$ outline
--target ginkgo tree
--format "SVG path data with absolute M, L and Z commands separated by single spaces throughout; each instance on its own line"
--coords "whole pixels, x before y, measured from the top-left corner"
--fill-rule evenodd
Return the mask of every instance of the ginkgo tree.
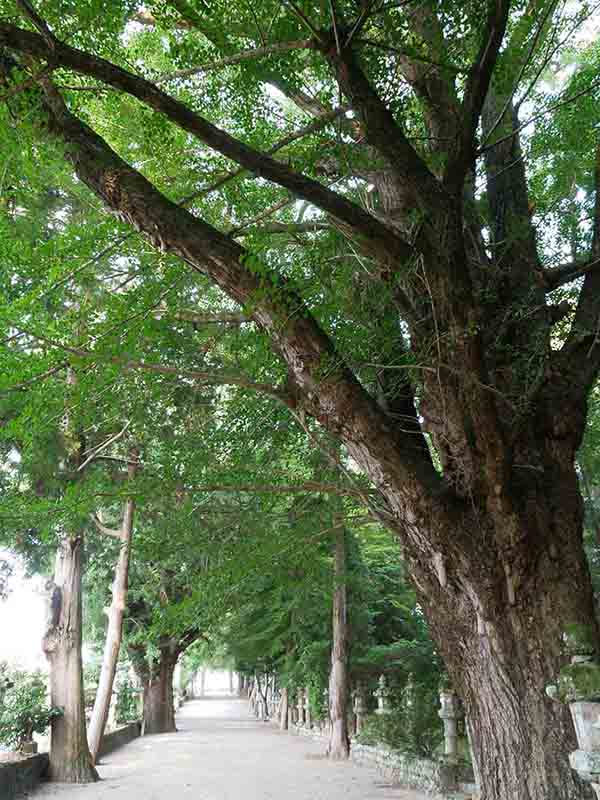
M 164 0 L 147 4 L 86 2 L 2 0 L 3 126 L 19 133 L 30 157 L 59 156 L 106 207 L 137 232 L 127 243 L 142 252 L 141 238 L 180 267 L 198 288 L 190 297 L 201 311 L 207 282 L 220 290 L 215 308 L 250 318 L 257 329 L 251 373 L 220 375 L 277 399 L 302 425 L 314 418 L 338 441 L 378 494 L 373 510 L 396 532 L 449 675 L 464 700 L 485 798 L 573 798 L 578 794 L 566 757 L 574 739 L 566 712 L 543 693 L 564 662 L 565 636 L 581 651 L 596 653 L 598 634 L 582 540 L 582 507 L 574 461 L 585 428 L 587 396 L 597 377 L 600 228 L 596 118 L 598 91 L 595 47 L 553 88 L 542 79 L 556 64 L 556 54 L 594 14 L 594 6 L 543 0 L 368 2 L 317 3 L 270 0 L 257 4 Z M 577 175 L 556 184 L 581 232 L 575 253 L 561 220 L 560 198 L 544 205 L 560 137 L 531 137 L 540 120 L 560 122 L 569 105 L 579 133 Z M 79 345 L 71 328 L 51 340 L 63 360 L 94 357 L 94 347 Z M 135 363 L 126 347 L 114 342 L 113 363 Z M 177 310 L 177 287 L 168 299 L 175 313 L 188 313 L 190 294 Z M 559 291 L 575 279 L 566 297 Z M 160 276 L 151 266 L 148 282 Z

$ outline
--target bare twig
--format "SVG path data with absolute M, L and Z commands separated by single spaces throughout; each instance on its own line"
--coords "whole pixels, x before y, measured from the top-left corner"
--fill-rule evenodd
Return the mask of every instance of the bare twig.
M 348 111 L 350 106 L 344 105 L 323 114 L 308 124 L 282 138 L 266 151 L 266 155 L 272 155 L 296 141 L 318 131 L 322 127 Z M 212 184 L 189 195 L 179 202 L 182 204 L 187 204 L 199 198 L 204 197 L 221 188 L 232 180 L 248 173 L 248 170 L 244 168 L 238 168 L 227 173 Z
M 241 492 L 264 493 L 290 493 L 319 492 L 344 496 L 354 496 L 362 499 L 363 495 L 376 493 L 371 490 L 360 491 L 354 488 L 341 486 L 337 484 L 322 483 L 317 481 L 307 481 L 303 483 L 290 485 L 268 484 L 239 484 L 235 485 L 219 484 L 211 484 L 187 487 L 183 490 L 187 493 L 214 492 Z
M 228 66 L 235 65 L 246 60 L 257 59 L 270 55 L 274 53 L 286 52 L 298 49 L 309 49 L 313 47 L 312 40 L 308 39 L 284 42 L 280 42 L 257 48 L 249 49 L 228 57 L 219 60 L 194 67 L 163 74 L 158 76 L 155 80 L 156 83 L 162 83 L 173 79 L 190 77 L 200 73 L 219 69 Z
M 91 453 L 78 468 L 77 471 L 81 471 L 92 461 L 96 458 L 96 456 L 112 444 L 120 439 L 125 433 L 130 426 L 131 422 L 129 420 L 122 429 L 122 430 L 108 439 L 108 440 L 92 450 Z
M 6 388 L 0 395 L 3 396 L 8 393 L 25 390 L 30 386 L 34 384 L 42 381 L 68 367 L 68 362 L 63 362 L 58 365 L 49 369 L 42 373 L 18 384 Z
M 122 529 L 117 530 L 109 528 L 102 523 L 96 514 L 92 514 L 91 518 L 94 523 L 99 531 L 104 534 L 122 540 L 124 537 Z
M 333 0 L 329 0 L 329 4 L 332 21 L 332 23 L 338 56 L 341 55 L 341 45 L 338 30 L 335 8 Z
M 516 128 L 510 133 L 503 137 L 485 146 L 478 149 L 477 154 L 478 156 L 504 142 L 509 140 L 525 128 L 542 118 L 547 114 L 574 101 L 600 87 L 600 78 L 596 81 L 593 81 L 590 85 L 571 96 L 550 106 L 534 115 Z
M 320 43 L 325 44 L 321 33 L 311 22 L 308 18 L 297 6 L 292 0 L 282 0 L 282 3 L 288 6 L 293 12 L 306 26 Z
M 485 145 L 495 130 L 501 123 L 506 113 L 510 107 L 514 96 L 517 90 L 524 73 L 533 57 L 535 49 L 545 27 L 547 20 L 554 10 L 554 5 L 550 3 L 536 30 L 527 55 L 524 59 L 518 74 L 513 84 L 513 87 L 499 115 L 485 136 L 482 145 Z
M 287 405 L 293 401 L 284 389 L 268 384 L 255 382 L 243 376 L 233 375 L 220 375 L 210 371 L 187 370 L 171 366 L 131 359 L 126 359 L 116 356 L 104 356 L 100 353 L 68 345 L 46 336 L 34 332 L 28 329 L 18 328 L 32 337 L 49 345 L 81 358 L 90 359 L 112 363 L 127 370 L 138 370 L 199 380 L 208 385 L 232 385 L 250 389 L 270 396 Z

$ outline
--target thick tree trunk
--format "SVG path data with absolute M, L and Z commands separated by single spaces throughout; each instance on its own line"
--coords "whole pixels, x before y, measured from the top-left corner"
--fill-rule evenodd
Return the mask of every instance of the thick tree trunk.
M 547 278 L 537 275 L 530 234 L 515 238 L 510 219 L 514 208 L 519 229 L 528 231 L 528 215 L 510 185 L 492 202 L 498 235 L 505 231 L 515 247 L 500 253 L 501 261 L 468 264 L 461 196 L 464 173 L 472 163 L 479 112 L 500 46 L 508 2 L 489 4 L 500 16 L 490 20 L 491 37 L 470 71 L 458 120 L 459 142 L 446 166 L 444 187 L 438 184 L 411 148 L 348 51 L 340 55 L 332 46 L 326 53 L 344 90 L 358 110 L 366 141 L 388 161 L 420 215 L 414 250 L 383 224 L 297 174 L 242 147 L 148 84 L 111 66 L 5 24 L 3 34 L 10 46 L 77 70 L 129 92 L 244 167 L 312 202 L 349 228 L 350 237 L 367 241 L 382 270 L 391 276 L 414 255 L 419 267 L 406 276 L 407 292 L 396 295 L 407 319 L 415 363 L 427 363 L 419 388 L 419 416 L 390 416 L 366 390 L 308 311 L 294 313 L 304 305 L 280 275 L 269 276 L 278 292 L 263 292 L 264 277 L 245 267 L 246 253 L 230 238 L 171 203 L 74 117 L 50 89 L 40 126 L 66 143 L 65 154 L 84 183 L 163 252 L 175 254 L 206 275 L 243 308 L 251 301 L 253 319 L 269 334 L 289 369 L 285 402 L 300 413 L 319 419 L 339 440 L 386 500 L 386 520 L 401 536 L 405 555 L 440 649 L 469 713 L 485 800 L 571 800 L 579 795 L 566 761 L 572 742 L 560 711 L 543 696 L 544 684 L 554 680 L 562 662 L 561 640 L 569 624 L 587 625 L 599 639 L 581 541 L 581 515 L 571 515 L 578 488 L 561 486 L 561 469 L 573 477 L 573 461 L 584 428 L 585 398 L 598 371 L 597 327 L 600 272 L 587 273 L 567 342 L 559 352 L 551 348 L 553 315 L 538 290 Z M 445 473 L 442 478 L 435 469 L 425 440 L 412 429 L 424 418 Z M 598 192 L 592 254 L 600 250 L 600 196 Z M 487 161 L 497 181 L 509 171 Z M 340 365 L 324 375 L 323 364 Z M 511 276 L 498 282 L 508 265 Z M 511 168 L 512 181 L 522 167 Z
M 143 691 L 143 707 L 142 730 L 144 735 L 175 732 L 175 712 L 173 698 L 173 675 L 177 658 L 168 647 L 161 650 L 161 657 L 155 669 L 144 675 L 142 679 Z
M 428 599 L 422 598 L 434 636 L 456 689 L 464 700 L 475 758 L 482 785 L 482 800 L 572 800 L 586 796 L 569 766 L 568 753 L 577 747 L 568 708 L 547 698 L 544 687 L 554 682 L 565 660 L 564 637 L 576 626 L 592 643 L 596 636 L 590 580 L 581 540 L 580 504 L 576 489 L 576 476 L 571 469 L 571 492 L 554 484 L 547 498 L 529 499 L 529 524 L 519 529 L 509 569 L 499 567 L 500 560 L 494 552 L 494 533 L 479 526 L 471 557 L 447 570 L 448 564 L 440 560 L 437 592 L 431 586 Z
M 42 646 L 49 662 L 50 674 L 50 706 L 63 708 L 63 716 L 52 719 L 49 776 L 51 780 L 72 783 L 86 783 L 98 780 L 89 752 L 86 734 L 81 647 L 82 643 L 81 564 L 82 539 L 78 538 L 62 540 L 57 554 L 54 585 L 50 599 L 50 616 Z
M 329 686 L 329 713 L 331 722 L 330 737 L 327 752 L 329 758 L 335 760 L 344 760 L 349 758 L 349 739 L 347 721 L 348 675 L 347 668 L 348 651 L 347 630 L 346 564 L 346 551 L 345 532 L 343 526 L 339 525 L 335 532 L 334 575 L 335 585 L 333 599 L 333 612 L 332 616 L 333 632 Z
M 99 683 L 96 695 L 88 732 L 89 749 L 94 763 L 97 759 L 108 717 L 122 637 L 123 621 L 126 608 L 131 541 L 135 503 L 130 498 L 126 503 L 121 533 L 121 545 L 115 571 L 112 593 L 112 600 L 108 615 L 108 624 Z M 130 468 L 130 477 L 134 478 L 135 470 L 133 464 Z

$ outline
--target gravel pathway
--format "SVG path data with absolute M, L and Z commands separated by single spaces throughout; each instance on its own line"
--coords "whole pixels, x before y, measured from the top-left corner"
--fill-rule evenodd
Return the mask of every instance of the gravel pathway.
M 281 732 L 270 725 L 248 718 L 246 701 L 228 698 L 199 700 L 188 702 L 177 716 L 178 733 L 143 737 L 106 757 L 99 767 L 102 782 L 87 785 L 45 784 L 33 794 L 34 800 L 45 798 L 62 798 L 66 800 L 230 800 L 426 800 L 423 794 L 390 787 L 373 770 L 350 763 L 331 763 L 322 757 L 323 743 Z

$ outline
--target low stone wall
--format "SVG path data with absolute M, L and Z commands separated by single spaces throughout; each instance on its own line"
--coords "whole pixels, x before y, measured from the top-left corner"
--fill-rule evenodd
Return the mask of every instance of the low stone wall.
M 12 761 L 0 761 L 0 800 L 12 800 L 16 797 L 31 792 L 44 778 L 49 766 L 49 757 L 47 753 L 38 754 Z M 133 722 L 126 725 L 104 736 L 99 756 L 103 757 L 140 736 L 141 726 L 139 722 Z
M 419 789 L 433 795 L 440 795 L 449 790 L 456 788 L 456 783 L 451 786 L 447 786 L 447 777 L 439 767 L 443 766 L 432 760 L 410 756 L 388 749 L 382 746 L 375 746 L 353 743 L 351 750 L 351 760 L 358 764 L 374 767 L 389 782 L 411 788 Z
M 382 745 L 377 746 L 367 745 L 352 741 L 350 758 L 355 763 L 375 768 L 388 782 L 410 788 L 417 789 L 434 797 L 468 797 L 476 795 L 477 789 L 474 783 L 471 767 L 467 764 L 450 764 L 443 761 L 414 756 L 390 749 Z
M 382 745 L 376 746 L 362 744 L 352 739 L 350 757 L 355 764 L 372 767 L 378 771 L 386 781 L 405 787 L 419 790 L 428 794 L 433 798 L 476 798 L 478 794 L 471 768 L 467 763 L 454 765 L 431 759 L 422 758 L 392 750 Z M 328 732 L 315 727 L 309 729 L 303 726 L 291 725 L 288 732 L 322 741 L 328 737 Z
M 102 758 L 137 738 L 141 735 L 141 722 L 132 722 L 109 733 L 104 735 L 98 757 Z
M 291 724 L 287 731 L 296 735 L 304 736 L 319 740 L 328 738 L 328 733 L 325 729 L 321 729 L 315 726 L 308 728 L 307 727 L 295 724 Z
M 0 800 L 12 800 L 19 795 L 25 794 L 33 790 L 42 779 L 47 771 L 49 763 L 48 754 L 42 753 L 14 761 L 0 763 Z

